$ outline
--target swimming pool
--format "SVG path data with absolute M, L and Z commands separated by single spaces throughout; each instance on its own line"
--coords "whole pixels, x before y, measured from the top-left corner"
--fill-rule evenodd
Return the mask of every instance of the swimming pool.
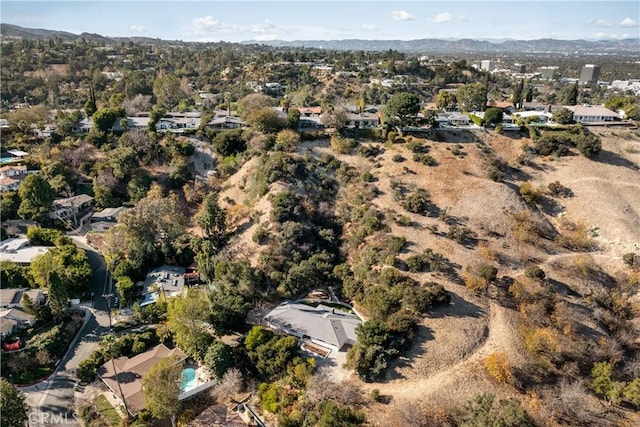
M 197 385 L 196 371 L 192 368 L 185 368 L 182 372 L 182 379 L 180 388 L 182 392 L 188 391 L 196 387 Z

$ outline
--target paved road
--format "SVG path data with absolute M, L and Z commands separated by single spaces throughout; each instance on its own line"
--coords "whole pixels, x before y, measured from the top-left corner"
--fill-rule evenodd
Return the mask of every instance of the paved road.
M 76 371 L 80 362 L 88 357 L 93 351 L 97 349 L 102 335 L 109 329 L 108 313 L 96 310 L 93 314 L 88 308 L 87 312 L 88 320 L 80 332 L 77 342 L 72 346 L 58 366 L 56 370 L 48 380 L 33 386 L 21 389 L 27 395 L 27 402 L 31 408 L 29 427 L 56 426 L 65 426 L 78 425 L 74 416 L 75 403 L 74 388 L 77 379 Z
M 91 290 L 93 294 L 93 306 L 96 310 L 107 311 L 107 301 L 101 295 L 110 294 L 114 291 L 110 286 L 112 285 L 108 280 L 106 265 L 103 257 L 86 243 L 86 238 L 83 236 L 70 236 L 78 248 L 79 247 L 86 251 L 89 263 L 93 271 L 93 276 L 91 284 Z
M 107 300 L 101 296 L 113 292 L 112 285 L 107 279 L 106 265 L 102 256 L 86 244 L 85 236 L 70 236 L 76 245 L 86 251 L 93 273 L 91 288 L 95 300 L 83 302 L 87 309 L 87 321 L 79 333 L 78 337 L 59 364 L 56 370 L 48 380 L 30 387 L 22 388 L 27 398 L 27 403 L 31 408 L 29 419 L 29 427 L 74 426 L 79 425 L 74 415 L 75 405 L 74 386 L 77 380 L 76 371 L 80 362 L 89 357 L 92 352 L 97 349 L 102 336 L 109 330 L 109 319 L 107 311 Z

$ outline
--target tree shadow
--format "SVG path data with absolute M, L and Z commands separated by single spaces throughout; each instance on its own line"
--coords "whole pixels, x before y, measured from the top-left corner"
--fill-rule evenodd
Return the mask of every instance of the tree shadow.
M 398 371 L 404 368 L 408 368 L 412 366 L 414 362 L 414 355 L 423 354 L 426 352 L 426 346 L 427 342 L 431 341 L 435 338 L 432 329 L 424 325 L 420 324 L 417 327 L 410 345 L 407 349 L 403 351 L 399 357 L 391 361 L 390 365 L 385 374 L 385 378 L 381 382 L 385 383 L 394 380 L 403 379 L 407 378 Z
M 623 157 L 616 153 L 609 151 L 605 150 L 601 150 L 599 154 L 591 159 L 596 162 L 608 164 L 614 166 L 627 168 L 633 170 L 640 170 L 640 166 L 637 164 Z
M 451 297 L 451 300 L 449 304 L 434 307 L 428 314 L 428 318 L 442 318 L 446 317 L 463 318 L 469 317 L 474 318 L 479 318 L 486 315 L 486 311 L 479 306 L 468 301 L 454 293 L 450 293 Z

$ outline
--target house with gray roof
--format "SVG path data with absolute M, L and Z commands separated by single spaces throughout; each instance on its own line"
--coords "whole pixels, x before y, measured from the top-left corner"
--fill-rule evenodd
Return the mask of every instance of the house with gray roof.
M 286 301 L 282 303 L 265 316 L 264 320 L 269 327 L 300 338 L 305 339 L 324 347 L 343 352 L 348 347 L 354 345 L 357 339 L 355 327 L 364 322 L 361 318 L 350 312 L 320 304 L 316 306 L 307 303 Z

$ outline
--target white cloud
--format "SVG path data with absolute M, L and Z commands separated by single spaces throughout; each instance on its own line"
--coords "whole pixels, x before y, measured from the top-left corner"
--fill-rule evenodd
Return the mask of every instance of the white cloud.
M 637 21 L 629 17 L 626 17 L 621 21 L 619 25 L 622 27 L 626 27 L 630 28 L 637 27 L 638 25 Z
M 146 32 L 146 28 L 142 25 L 131 25 L 130 30 L 131 32 L 136 33 L 144 33 Z
M 407 12 L 403 10 L 399 10 L 397 11 L 392 11 L 391 13 L 391 17 L 393 20 L 400 21 L 405 21 L 414 19 L 414 16 Z
M 609 27 L 612 25 L 609 21 L 602 19 L 591 19 L 587 21 L 587 23 L 593 26 L 600 27 Z
M 194 19 L 192 22 L 191 32 L 192 32 L 198 35 L 205 35 L 216 32 L 221 31 L 231 30 L 235 28 L 234 25 L 222 22 L 215 19 L 211 16 L 205 16 Z
M 361 29 L 365 31 L 373 31 L 377 30 L 377 26 L 373 24 L 362 24 Z
M 452 14 L 447 12 L 444 12 L 431 17 L 428 19 L 430 22 L 439 23 L 444 23 L 452 21 L 454 19 Z

